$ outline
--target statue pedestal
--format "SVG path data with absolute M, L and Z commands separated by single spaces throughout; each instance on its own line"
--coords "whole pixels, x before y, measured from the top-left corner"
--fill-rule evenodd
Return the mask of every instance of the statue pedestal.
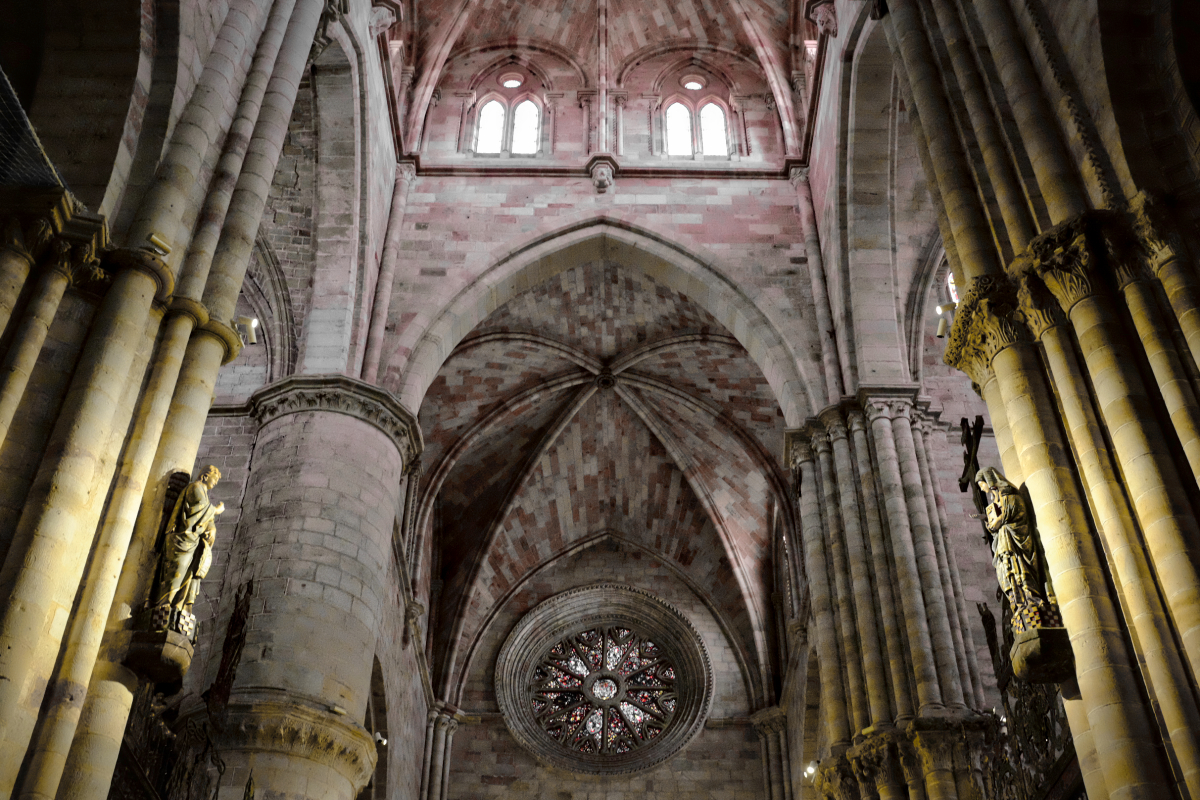
M 1060 683 L 1073 676 L 1073 652 L 1066 627 L 1040 627 L 1017 634 L 1010 650 L 1010 658 L 1014 674 L 1023 680 L 1035 684 Z
M 124 665 L 145 678 L 155 683 L 176 683 L 180 682 L 190 666 L 194 650 L 192 642 L 183 634 L 168 630 L 158 631 L 136 631 L 132 633 Z

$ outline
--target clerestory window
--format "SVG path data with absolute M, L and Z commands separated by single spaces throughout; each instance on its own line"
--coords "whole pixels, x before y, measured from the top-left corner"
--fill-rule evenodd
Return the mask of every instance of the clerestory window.
M 682 156 L 689 157 L 695 155 L 728 157 L 730 153 L 727 116 L 722 106 L 712 102 L 707 103 L 699 110 L 699 126 L 694 124 L 692 111 L 682 102 L 671 103 L 665 114 L 666 152 L 668 156 Z
M 492 99 L 485 103 L 478 113 L 475 143 L 475 153 L 483 155 L 498 155 L 506 150 L 514 155 L 535 155 L 540 151 L 541 125 L 540 107 L 533 100 L 526 99 L 518 103 L 511 109 L 498 99 Z

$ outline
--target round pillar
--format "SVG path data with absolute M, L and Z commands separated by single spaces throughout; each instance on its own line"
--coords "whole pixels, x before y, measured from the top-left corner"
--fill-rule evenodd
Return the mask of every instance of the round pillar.
M 228 592 L 253 579 L 255 604 L 245 623 L 245 641 L 218 746 L 228 767 L 222 778 L 221 796 L 239 796 L 251 774 L 259 791 L 276 798 L 353 798 L 372 775 L 376 760 L 375 744 L 361 723 L 370 691 L 370 677 L 383 603 L 404 466 L 420 451 L 420 436 L 416 421 L 388 392 L 342 376 L 295 376 L 262 390 L 252 398 L 254 413 L 260 423 L 233 560 L 241 569 L 227 580 Z

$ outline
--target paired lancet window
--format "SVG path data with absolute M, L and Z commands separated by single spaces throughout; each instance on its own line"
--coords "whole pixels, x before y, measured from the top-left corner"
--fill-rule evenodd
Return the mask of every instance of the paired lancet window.
M 724 109 L 715 102 L 709 102 L 701 108 L 698 115 L 694 115 L 691 109 L 682 102 L 676 101 L 668 106 L 665 114 L 666 152 L 668 156 L 681 156 L 690 157 L 695 155 L 728 157 L 730 153 L 727 117 Z M 699 117 L 697 126 L 695 116 Z
M 511 109 L 499 99 L 490 99 L 479 110 L 474 151 L 481 155 L 499 155 L 505 150 L 515 155 L 533 155 L 538 153 L 540 146 L 541 109 L 533 100 L 526 99 L 518 103 Z

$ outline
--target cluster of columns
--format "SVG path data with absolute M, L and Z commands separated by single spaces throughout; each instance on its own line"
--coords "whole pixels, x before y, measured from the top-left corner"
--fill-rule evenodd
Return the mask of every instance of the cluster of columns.
M 797 478 L 805 562 L 821 677 L 820 722 L 830 753 L 821 763 L 816 782 L 830 797 L 902 797 L 907 788 L 896 762 L 902 748 L 914 748 L 927 760 L 940 751 L 930 743 L 961 740 L 964 729 L 984 731 L 988 721 L 975 712 L 985 700 L 953 546 L 947 542 L 948 522 L 937 498 L 934 437 L 944 433 L 911 391 L 863 389 L 859 397 L 829 407 L 803 429 L 789 433 L 789 459 Z M 977 786 L 975 758 L 969 754 L 918 770 L 919 789 L 933 798 L 959 798 L 958 786 Z
M 428 711 L 425 741 L 423 754 L 419 800 L 445 800 L 449 783 L 450 761 L 448 757 L 451 753 L 453 737 L 460 723 L 458 709 L 449 704 L 439 701 Z
M 0 383 L 0 438 L 20 437 L 31 374 L 67 291 L 97 306 L 0 571 L 0 709 L 0 795 L 27 798 L 90 798 L 106 796 L 139 677 L 125 663 L 133 611 L 149 591 L 166 482 L 175 471 L 192 472 L 219 369 L 242 347 L 231 321 L 324 4 L 321 0 L 233 0 L 157 169 L 118 248 L 109 249 L 103 220 L 79 208 L 64 192 L 45 208 L 32 201 L 5 222 L 0 258 L 0 329 L 10 342 Z M 366 590 L 342 597 L 333 588 L 341 582 L 383 586 L 402 470 L 421 448 L 415 421 L 390 396 L 359 382 L 333 378 L 330 386 L 275 385 L 290 398 L 259 396 L 260 443 L 277 440 L 327 471 L 295 485 L 294 459 L 256 447 L 255 477 L 247 491 L 246 504 L 271 518 L 277 541 L 246 544 L 268 548 L 273 576 L 245 575 L 239 579 L 278 582 L 276 597 L 249 620 L 247 639 L 291 644 L 259 648 L 243 667 L 227 708 L 238 724 L 226 728 L 230 789 L 253 767 L 256 781 L 285 796 L 301 796 L 318 786 L 323 796 L 352 797 L 370 775 L 375 745 L 350 718 L 365 705 L 379 614 Z M 291 490 L 324 490 L 327 509 L 299 517 L 299 503 L 282 514 L 268 496 Z M 348 487 L 345 477 L 362 464 L 361 453 L 330 457 L 347 440 L 373 447 L 372 473 Z M 325 556 L 340 570 L 322 585 L 307 526 L 331 538 Z M 385 255 L 376 308 L 385 320 L 395 252 Z M 347 639 L 341 646 L 298 651 L 311 636 L 318 619 L 322 635 Z M 370 335 L 370 374 L 377 369 L 382 323 Z M 361 557 L 347 560 L 337 539 L 356 541 Z M 398 171 L 395 189 L 402 199 L 412 168 Z M 346 661 L 321 666 L 322 652 Z
M 1199 530 L 1195 505 L 1200 467 L 1196 326 L 1199 294 L 1186 244 L 1151 199 L 1141 194 L 1121 201 L 1093 162 L 1097 142 L 1084 141 L 1088 164 L 1075 163 L 1009 3 L 978 0 L 957 5 L 944 0 L 890 0 L 883 22 L 940 214 L 941 231 L 958 285 L 968 289 L 958 309 L 945 360 L 970 374 L 988 406 L 1007 478 L 1028 488 L 1047 565 L 1074 651 L 1075 676 L 1061 687 L 1089 798 L 1200 797 L 1200 758 L 1197 753 L 1200 616 Z M 984 40 L 968 48 L 966 10 Z M 966 113 L 954 116 L 947 86 L 962 98 Z M 999 93 L 986 88 L 985 65 L 999 77 Z M 1043 24 L 1031 24 L 1035 40 L 1051 35 Z M 1036 40 L 1028 45 L 1053 54 L 1054 44 Z M 1023 156 L 1029 171 L 1018 170 L 1010 148 Z M 1090 210 L 1090 197 L 1101 198 L 1108 210 Z M 1019 132 L 1007 143 L 995 134 L 1006 129 Z M 984 168 L 972 167 L 973 152 Z

